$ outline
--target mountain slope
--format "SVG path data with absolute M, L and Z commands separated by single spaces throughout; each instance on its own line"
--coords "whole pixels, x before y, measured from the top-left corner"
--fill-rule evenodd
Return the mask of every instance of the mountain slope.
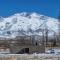
M 11 37 L 9 38 L 16 37 L 18 35 L 31 35 L 32 34 L 37 35 L 35 34 L 40 35 L 41 35 L 41 31 L 44 29 L 45 29 L 46 26 L 49 31 L 52 30 L 57 33 L 58 31 L 58 20 L 54 18 L 49 17 L 35 13 L 31 13 L 21 12 L 23 13 L 18 13 L 6 18 L 1 17 L 0 20 L 0 37 Z M 51 32 L 50 31 L 50 33 L 51 33 Z

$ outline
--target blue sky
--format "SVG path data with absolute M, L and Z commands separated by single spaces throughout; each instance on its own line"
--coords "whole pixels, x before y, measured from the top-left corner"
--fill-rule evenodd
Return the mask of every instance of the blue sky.
M 13 14 L 22 12 L 26 11 L 24 12 L 36 12 L 40 14 L 41 14 L 52 17 L 57 18 L 58 17 L 58 13 L 60 8 L 60 0 L 0 0 L 0 16 L 4 16 L 3 17 L 12 15 Z

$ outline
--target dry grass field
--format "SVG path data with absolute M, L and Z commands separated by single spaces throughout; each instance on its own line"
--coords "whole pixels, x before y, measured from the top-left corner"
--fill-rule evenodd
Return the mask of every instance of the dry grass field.
M 43 54 L 17 54 L 19 55 L 15 54 L 8 54 L 4 55 L 0 55 L 0 60 L 60 60 L 60 56 L 55 55 Z

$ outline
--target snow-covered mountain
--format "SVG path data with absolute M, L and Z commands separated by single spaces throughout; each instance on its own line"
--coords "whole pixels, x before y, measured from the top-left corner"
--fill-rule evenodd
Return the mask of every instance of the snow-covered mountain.
M 57 33 L 58 31 L 58 20 L 57 19 L 46 16 L 38 14 L 39 13 L 31 13 L 21 12 L 23 13 L 18 13 L 8 17 L 4 18 L 5 17 L 0 17 L 0 37 L 11 37 L 9 38 L 15 37 L 19 35 L 33 35 L 31 34 L 37 35 L 41 35 L 41 33 L 47 26 L 47 28 L 50 32 L 48 33 L 53 34 L 51 32 L 53 31 Z

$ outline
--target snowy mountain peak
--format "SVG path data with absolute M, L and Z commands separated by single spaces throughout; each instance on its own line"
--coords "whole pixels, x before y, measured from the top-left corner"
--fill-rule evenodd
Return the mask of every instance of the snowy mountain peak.
M 33 12 L 33 13 L 21 12 L 23 13 L 17 13 L 12 16 L 19 17 L 17 16 L 27 17 L 34 18 L 38 18 L 42 17 L 43 18 L 48 16 L 41 15 L 37 13 Z
M 24 12 L 20 13 L 17 13 L 12 16 L 19 16 L 26 17 L 30 15 L 30 13 Z
M 57 19 L 46 16 L 38 14 L 39 13 L 33 13 L 21 12 L 23 13 L 18 13 L 6 18 L 2 18 L 4 17 L 0 18 L 1 23 L 0 21 L 0 36 L 7 37 L 16 37 L 18 35 L 29 35 L 33 34 L 36 35 L 40 35 L 40 31 L 41 33 L 42 29 L 45 29 L 46 24 L 48 29 L 48 30 L 52 30 L 56 32 L 58 31 L 58 20 Z

